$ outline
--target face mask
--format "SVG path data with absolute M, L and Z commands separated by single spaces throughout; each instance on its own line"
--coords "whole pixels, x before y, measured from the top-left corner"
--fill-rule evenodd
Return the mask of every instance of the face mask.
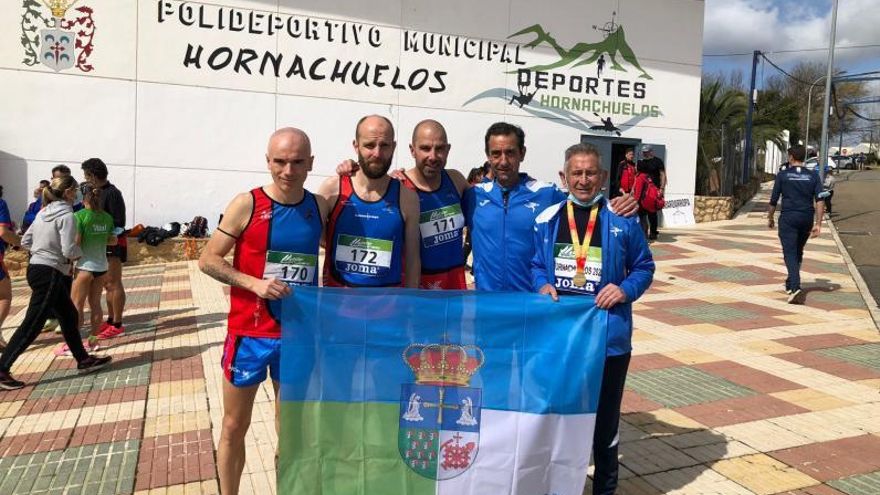
M 573 194 L 569 193 L 568 199 L 574 203 L 574 204 L 584 208 L 590 207 L 598 202 L 603 196 L 602 192 L 598 192 L 590 201 L 586 202 L 577 199 Z

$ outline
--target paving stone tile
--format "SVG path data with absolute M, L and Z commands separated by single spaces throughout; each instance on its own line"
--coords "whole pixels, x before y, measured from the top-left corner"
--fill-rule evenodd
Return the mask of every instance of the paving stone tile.
M 701 445 L 683 449 L 682 451 L 686 454 L 702 463 L 710 464 L 718 460 L 734 458 L 758 453 L 758 451 L 742 443 L 735 441 L 724 442 Z
M 697 404 L 676 408 L 678 412 L 712 428 L 763 419 L 792 415 L 809 411 L 806 409 L 768 395 L 753 395 L 753 396 L 730 398 L 701 404 Z
M 776 357 L 790 361 L 801 365 L 805 367 L 820 371 L 842 378 L 849 380 L 860 380 L 876 378 L 880 378 L 880 370 L 847 362 L 837 357 L 831 357 L 821 354 L 827 350 L 821 349 L 816 351 L 807 351 L 777 355 Z
M 765 452 L 814 443 L 810 437 L 792 431 L 769 420 L 760 420 L 715 428 L 719 433 L 743 443 L 761 452 Z
M 137 480 L 135 489 L 139 490 L 197 482 L 212 479 L 217 476 L 214 461 L 214 448 L 210 429 L 184 432 L 165 436 L 145 438 L 137 469 Z
M 880 472 L 876 472 L 854 476 L 838 480 L 834 480 L 829 482 L 831 486 L 849 495 L 874 495 L 880 493 Z
M 773 452 L 769 455 L 797 469 L 813 478 L 824 482 L 859 474 L 866 474 L 880 470 L 880 438 L 872 434 L 807 445 Z
M 779 495 L 847 495 L 827 485 L 814 485 L 816 486 L 807 487 L 792 491 L 787 491 Z
M 627 386 L 639 394 L 649 399 L 669 407 L 678 407 L 715 401 L 726 398 L 747 396 L 755 393 L 751 390 L 723 379 L 693 368 L 683 367 L 674 367 L 633 373 L 629 374 L 627 380 Z
M 698 461 L 676 449 L 658 438 L 649 438 L 649 439 L 634 441 L 620 446 L 621 464 L 637 475 L 656 473 L 673 469 L 697 465 Z
M 880 344 L 876 343 L 844 346 L 838 347 L 833 347 L 817 350 L 815 353 L 828 357 L 852 363 L 880 371 Z
M 803 350 L 810 350 L 853 345 L 866 344 L 864 340 L 837 333 L 826 333 L 828 334 L 808 335 L 784 338 L 776 340 L 781 344 Z
M 66 489 L 68 493 L 113 494 L 132 493 L 134 481 L 134 471 L 139 444 L 135 439 L 131 441 L 91 445 L 48 452 L 7 457 L 0 460 L 0 493 L 14 495 L 54 493 Z
M 0 457 L 12 457 L 26 454 L 30 454 L 55 450 L 60 450 L 66 447 L 71 436 L 73 430 L 69 428 L 65 429 L 15 435 L 5 435 L 0 442 Z
M 769 395 L 813 411 L 818 411 L 843 407 L 851 405 L 854 403 L 821 392 L 817 390 L 808 388 L 799 388 L 801 389 L 789 390 L 772 393 Z
M 141 439 L 144 420 L 140 418 L 130 420 L 84 426 L 78 427 L 74 430 L 69 442 L 69 447 L 75 447 L 83 445 L 90 445 L 100 443 L 118 442 Z
M 816 480 L 764 454 L 755 454 L 736 458 L 721 460 L 711 465 L 713 469 L 733 481 L 757 494 L 766 495 L 812 486 L 818 484 Z
M 776 392 L 800 388 L 800 385 L 759 370 L 730 361 L 717 361 L 719 362 L 702 363 L 694 365 L 695 368 L 725 379 L 742 386 L 758 392 L 765 393 Z
M 645 476 L 644 479 L 650 484 L 660 490 L 660 493 L 681 495 L 690 494 L 706 494 L 713 493 L 729 495 L 752 495 L 752 492 L 740 485 L 726 478 L 719 473 L 705 466 L 693 466 Z
M 623 400 L 621 408 L 622 415 L 623 414 L 638 412 L 651 411 L 665 407 L 659 403 L 646 398 L 631 390 L 624 390 Z
M 633 355 L 629 365 L 629 373 L 680 366 L 682 363 L 665 355 L 656 353 L 649 353 L 651 354 Z
M 769 340 L 755 340 L 753 341 L 745 342 L 738 345 L 743 348 L 755 352 L 769 355 L 782 354 L 796 352 L 797 348 L 792 347 L 781 344 L 777 341 Z

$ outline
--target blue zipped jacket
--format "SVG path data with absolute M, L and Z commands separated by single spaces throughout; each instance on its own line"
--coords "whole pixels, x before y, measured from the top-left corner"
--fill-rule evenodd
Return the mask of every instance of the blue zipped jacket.
M 655 265 L 637 217 L 625 218 L 612 213 L 604 200 L 605 204 L 600 211 L 600 223 L 602 230 L 602 272 L 598 291 L 611 282 L 620 287 L 626 295 L 626 301 L 608 309 L 607 356 L 616 356 L 631 353 L 632 323 L 632 305 L 651 285 L 655 269 Z M 562 201 L 544 210 L 536 219 L 534 230 L 535 253 L 531 263 L 532 289 L 536 292 L 547 283 L 555 286 L 555 264 L 553 248 L 557 238 L 561 212 L 567 201 Z
M 532 284 L 529 264 L 534 254 L 533 231 L 535 219 L 544 209 L 566 197 L 564 193 L 550 183 L 538 181 L 521 172 L 517 184 L 505 192 L 499 184 L 493 181 L 487 181 L 476 185 L 466 191 L 462 203 L 472 242 L 474 275 L 477 290 L 490 291 L 513 291 L 532 292 Z

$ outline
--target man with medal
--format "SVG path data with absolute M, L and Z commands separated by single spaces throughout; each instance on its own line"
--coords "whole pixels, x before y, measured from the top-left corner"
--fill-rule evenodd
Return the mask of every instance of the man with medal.
M 221 363 L 224 375 L 223 388 L 224 415 L 217 457 L 221 494 L 237 494 L 245 459 L 245 435 L 249 429 L 255 396 L 260 385 L 269 373 L 276 395 L 276 434 L 278 429 L 278 403 L 281 338 L 280 318 L 282 298 L 290 294 L 293 286 L 318 285 L 318 251 L 328 207 L 324 199 L 304 189 L 304 183 L 313 163 L 309 137 L 300 129 L 284 128 L 274 132 L 269 141 L 265 160 L 273 183 L 238 195 L 231 201 L 199 260 L 199 267 L 206 274 L 231 287 L 227 334 Z M 233 264 L 223 259 L 234 247 Z
M 624 218 L 612 212 L 601 192 L 608 173 L 601 168 L 601 158 L 597 149 L 589 144 L 575 144 L 565 151 L 564 177 L 569 191 L 568 198 L 544 210 L 536 217 L 534 243 L 535 254 L 531 263 L 533 289 L 556 300 L 560 297 L 593 296 L 597 307 L 608 311 L 606 360 L 597 411 L 593 446 L 594 470 L 593 495 L 615 493 L 618 476 L 618 427 L 625 380 L 631 355 L 632 305 L 650 286 L 655 268 L 650 250 L 636 218 Z

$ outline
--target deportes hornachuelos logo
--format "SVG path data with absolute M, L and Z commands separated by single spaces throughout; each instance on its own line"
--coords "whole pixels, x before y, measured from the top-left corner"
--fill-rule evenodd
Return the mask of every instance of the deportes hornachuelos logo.
M 477 346 L 449 344 L 412 344 L 403 351 L 403 359 L 415 374 L 416 383 L 403 384 L 401 394 L 398 442 L 400 455 L 405 463 L 418 474 L 430 479 L 441 480 L 453 478 L 463 473 L 474 463 L 478 452 L 481 415 L 481 389 L 469 387 L 470 380 L 483 364 L 485 359 L 483 352 Z
M 95 68 L 87 61 L 92 52 L 95 26 L 92 16 L 93 9 L 83 5 L 73 9 L 78 0 L 23 0 L 23 12 L 21 22 L 21 42 L 25 52 L 24 64 L 30 66 L 42 64 L 57 72 L 75 67 L 83 72 L 90 72 Z

